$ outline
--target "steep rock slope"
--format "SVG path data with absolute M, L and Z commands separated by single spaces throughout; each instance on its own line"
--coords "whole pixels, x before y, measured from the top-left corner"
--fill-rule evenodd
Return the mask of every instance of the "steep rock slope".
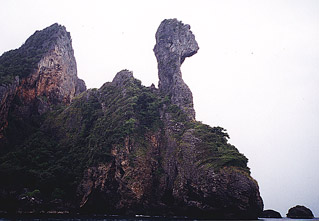
M 183 81 L 179 67 L 186 57 L 196 53 L 198 48 L 194 35 L 190 32 L 189 27 L 176 20 L 163 20 L 156 35 L 156 39 L 171 39 L 174 43 L 167 52 L 167 45 L 157 41 L 154 51 L 159 63 L 159 88 L 142 86 L 140 81 L 134 78 L 132 72 L 125 70 L 118 72 L 112 82 L 107 82 L 99 89 L 90 89 L 74 98 L 69 105 L 53 105 L 51 109 L 44 114 L 40 124 L 31 135 L 27 136 L 22 143 L 16 144 L 13 150 L 1 156 L 0 176 L 4 181 L 0 183 L 0 210 L 9 211 L 31 211 L 66 210 L 85 213 L 170 215 L 177 215 L 219 219 L 256 219 L 263 209 L 263 204 L 256 181 L 251 177 L 246 158 L 232 145 L 228 143 L 228 135 L 222 127 L 211 127 L 196 121 L 191 92 Z M 162 29 L 166 29 L 165 36 L 161 37 Z M 166 62 L 167 66 L 161 66 Z
M 52 105 L 63 104 L 69 104 L 76 95 L 86 90 L 85 83 L 77 77 L 77 69 L 70 35 L 63 26 L 54 23 L 53 25 L 41 31 L 36 32 L 18 49 L 4 53 L 0 58 L 0 97 L 1 101 L 0 105 L 0 135 L 1 143 L 6 143 L 8 136 L 17 136 L 17 128 L 24 130 L 29 127 L 25 123 L 32 125 L 36 124 L 37 119 L 32 122 L 30 118 L 41 115 L 51 109 Z M 8 126 L 9 130 L 5 131 Z

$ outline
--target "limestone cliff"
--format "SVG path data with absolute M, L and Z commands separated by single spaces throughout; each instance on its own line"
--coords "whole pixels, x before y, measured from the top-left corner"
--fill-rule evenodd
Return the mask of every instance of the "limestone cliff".
M 180 107 L 191 119 L 195 120 L 195 111 L 193 107 L 193 101 L 192 92 L 184 82 L 182 78 L 181 66 L 185 59 L 186 58 L 196 54 L 199 48 L 194 36 L 190 30 L 190 26 L 184 24 L 176 19 L 167 19 L 161 23 L 156 33 L 156 43 L 154 50 L 158 63 L 159 87 L 161 92 L 170 96 L 173 103 Z
M 158 92 L 149 88 L 141 87 L 130 71 L 121 71 L 115 77 L 111 84 L 106 84 L 97 91 L 91 91 L 89 95 L 84 95 L 85 99 L 96 97 L 103 114 L 96 122 L 105 122 L 103 127 L 100 123 L 95 133 L 102 133 L 106 136 L 114 136 L 114 134 L 106 131 L 110 130 L 108 125 L 113 125 L 116 131 L 118 126 L 126 125 L 126 133 L 122 132 L 121 139 L 110 143 L 106 141 L 100 151 L 109 153 L 109 159 L 102 161 L 86 169 L 77 191 L 80 208 L 82 212 L 91 213 L 142 214 L 171 216 L 176 215 L 194 217 L 221 219 L 255 219 L 262 210 L 263 204 L 256 181 L 251 178 L 247 166 L 247 159 L 233 146 L 227 143 L 228 136 L 222 128 L 218 127 L 213 128 L 194 121 L 175 104 L 170 101 L 166 95 L 158 96 Z M 111 92 L 116 94 L 116 102 L 110 100 Z M 111 120 L 104 117 L 113 115 L 118 118 Z M 103 149 L 108 146 L 109 150 Z M 109 106 L 111 101 L 113 107 Z
M 54 23 L 53 25 L 41 31 L 36 32 L 18 49 L 4 53 L 0 59 L 0 96 L 1 100 L 0 105 L 0 139 L 5 139 L 5 130 L 9 124 L 16 124 L 15 127 L 20 127 L 22 121 L 28 121 L 33 116 L 41 115 L 51 109 L 52 105 L 63 104 L 69 104 L 76 95 L 86 90 L 85 82 L 77 77 L 77 68 L 70 35 L 63 26 Z M 9 118 L 14 118 L 11 122 L 7 119 L 10 114 Z
M 12 142 L 0 157 L 0 211 L 17 212 L 47 212 L 51 210 L 65 210 L 76 213 L 133 215 L 138 214 L 168 216 L 186 216 L 198 218 L 221 219 L 256 219 L 263 209 L 263 204 L 257 183 L 250 175 L 250 171 L 247 165 L 248 159 L 232 145 L 228 143 L 229 136 L 222 127 L 212 127 L 196 121 L 191 91 L 183 81 L 180 68 L 184 60 L 197 52 L 198 46 L 189 26 L 171 18 L 162 22 L 156 34 L 156 43 L 154 51 L 158 61 L 159 88 L 143 86 L 139 80 L 135 79 L 132 72 L 125 70 L 118 72 L 112 82 L 106 82 L 100 89 L 89 89 L 75 97 L 85 86 L 76 77 L 76 66 L 70 44 L 70 38 L 63 27 L 54 25 L 44 30 L 51 30 L 55 40 L 53 45 L 35 62 L 36 66 L 30 74 L 9 77 L 1 90 L 1 110 L 9 116 L 1 119 L 7 119 L 9 132 L 19 132 L 22 138 L 20 143 Z M 33 128 L 27 133 L 21 133 L 20 128 L 10 127 L 10 123 L 21 125 L 19 118 L 26 120 L 22 126 L 26 128 Z M 42 117 L 37 122 L 36 116 Z

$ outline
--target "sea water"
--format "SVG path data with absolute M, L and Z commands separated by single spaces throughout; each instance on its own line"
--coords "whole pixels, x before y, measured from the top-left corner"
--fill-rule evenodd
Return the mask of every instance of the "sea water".
M 194 220 L 203 221 L 200 219 L 195 219 L 169 218 L 160 217 L 142 218 L 102 218 L 104 219 L 98 218 L 88 218 L 90 217 L 84 218 L 37 218 L 35 217 L 31 218 L 11 217 L 9 218 L 0 218 L 0 221 L 157 221 L 161 220 L 166 221 L 190 221 Z M 279 218 L 260 218 L 257 220 L 251 220 L 254 221 L 285 221 L 289 220 L 294 221 L 319 221 L 319 218 L 309 219 L 299 219 Z M 246 220 L 236 220 L 239 221 L 248 221 Z M 208 220 L 202 220 L 205 221 L 210 221 Z M 219 221 L 217 220 L 211 220 L 214 221 Z
M 50 217 L 35 217 L 37 216 L 31 217 L 6 217 L 4 218 L 0 217 L 0 221 L 55 221 L 162 221 L 160 220 L 167 221 L 191 221 L 195 220 L 202 221 L 208 221 L 210 220 L 200 219 L 192 219 L 181 217 L 172 217 L 170 218 L 157 216 L 153 217 L 149 216 L 137 215 L 136 217 L 132 217 L 130 218 L 126 217 L 114 216 L 98 216 L 100 217 L 92 216 L 70 217 L 61 217 L 57 216 L 57 217 L 52 216 Z M 254 221 L 319 221 L 319 218 L 309 219 L 301 219 L 279 218 L 258 218 L 260 219 Z M 238 220 L 236 221 L 240 221 L 242 220 Z

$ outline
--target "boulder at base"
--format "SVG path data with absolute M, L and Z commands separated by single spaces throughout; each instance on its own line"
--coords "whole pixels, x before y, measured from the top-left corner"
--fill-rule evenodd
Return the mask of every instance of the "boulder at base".
M 301 219 L 310 219 L 314 218 L 314 216 L 311 210 L 308 208 L 304 206 L 302 206 L 298 205 L 294 207 L 289 209 L 288 214 L 287 212 L 287 216 L 288 218 Z
M 274 210 L 268 209 L 270 210 L 264 210 L 260 216 L 260 218 L 282 218 L 281 214 L 278 212 Z

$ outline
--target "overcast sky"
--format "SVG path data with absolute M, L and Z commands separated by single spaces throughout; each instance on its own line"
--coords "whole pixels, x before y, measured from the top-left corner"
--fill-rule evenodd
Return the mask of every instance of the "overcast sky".
M 175 0 L 115 1 L 91 1 L 0 0 L 0 53 L 17 48 L 32 34 L 56 22 L 65 26 L 72 36 L 79 77 L 85 80 L 88 88 L 99 87 L 106 81 L 111 81 L 117 72 L 123 69 L 129 69 L 146 86 L 158 83 L 156 59 L 152 50 L 155 44 L 155 33 L 161 21 L 166 18 L 176 18 L 190 25 L 200 48 L 198 53 L 184 62 L 182 68 L 183 78 L 193 92 L 194 101 L 197 119 L 212 126 L 220 126 L 226 128 L 231 138 L 230 142 L 248 157 L 253 177 L 258 181 L 266 209 L 275 209 L 285 216 L 289 208 L 298 204 L 307 206 L 313 211 L 315 216 L 319 216 L 319 32 L 319 0 L 286 1 L 280 0 L 235 0 L 179 1 Z

